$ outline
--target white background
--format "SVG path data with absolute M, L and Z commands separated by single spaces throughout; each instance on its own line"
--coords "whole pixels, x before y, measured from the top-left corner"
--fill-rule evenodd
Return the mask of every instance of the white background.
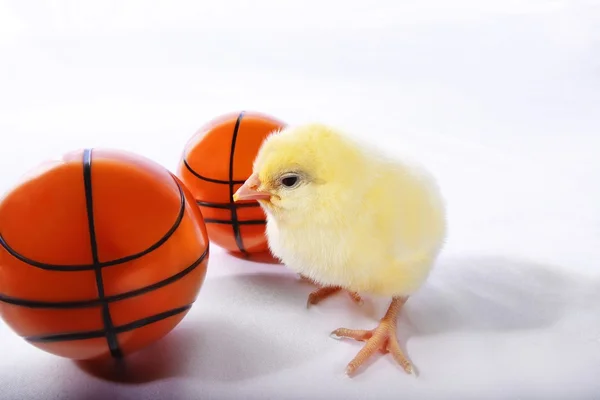
M 114 147 L 144 154 L 174 171 L 186 141 L 200 125 L 220 114 L 241 109 L 262 111 L 292 123 L 318 120 L 349 129 L 394 151 L 413 153 L 437 175 L 449 205 L 450 240 L 430 280 L 406 306 L 399 324 L 399 339 L 420 372 L 418 378 L 406 375 L 388 356 L 377 357 L 353 380 L 343 376 L 345 367 L 361 344 L 331 340 L 327 334 L 337 327 L 372 329 L 386 308 L 388 300 L 370 298 L 361 309 L 339 295 L 307 311 L 304 306 L 312 286 L 299 282 L 283 267 L 243 262 L 212 246 L 208 278 L 192 311 L 170 335 L 130 360 L 134 378 L 125 383 L 90 375 L 68 360 L 49 355 L 25 343 L 0 322 L 0 399 L 35 399 L 600 399 L 600 32 L 600 2 L 571 0 L 557 1 L 476 0 L 364 1 L 159 1 L 138 0 L 70 1 L 4 0 L 0 2 L 0 189 L 7 192 L 23 173 L 43 161 L 79 147 Z

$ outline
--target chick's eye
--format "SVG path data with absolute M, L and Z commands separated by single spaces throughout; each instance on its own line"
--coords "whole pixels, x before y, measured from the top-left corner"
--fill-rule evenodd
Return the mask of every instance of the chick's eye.
M 282 185 L 286 186 L 287 187 L 293 187 L 298 181 L 298 177 L 296 176 L 287 176 L 289 177 L 284 177 L 281 181 Z

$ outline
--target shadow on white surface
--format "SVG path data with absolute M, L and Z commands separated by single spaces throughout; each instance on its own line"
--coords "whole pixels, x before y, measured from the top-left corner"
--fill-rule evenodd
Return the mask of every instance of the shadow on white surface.
M 556 379 L 560 364 L 544 365 L 543 378 L 535 374 L 545 359 L 534 356 L 553 349 L 556 358 L 572 365 L 590 365 L 596 357 L 593 352 L 580 353 L 582 347 L 600 328 L 596 315 L 600 312 L 598 282 L 580 279 L 560 268 L 508 258 L 484 257 L 442 259 L 427 283 L 405 306 L 398 325 L 399 342 L 416 367 L 419 378 L 407 380 L 401 368 L 387 355 L 376 354 L 350 382 L 343 374 L 343 369 L 363 344 L 352 341 L 339 342 L 329 338 L 328 333 L 341 326 L 369 330 L 383 314 L 390 299 L 365 297 L 365 304 L 359 308 L 341 293 L 307 309 L 306 297 L 314 287 L 283 268 L 247 263 L 223 254 L 216 257 L 212 272 L 227 270 L 229 261 L 242 268 L 212 277 L 206 283 L 194 308 L 176 329 L 155 344 L 128 358 L 124 368 L 113 368 L 108 365 L 93 368 L 79 362 L 78 368 L 98 379 L 81 382 L 77 372 L 65 365 L 72 362 L 48 357 L 39 366 L 39 376 L 64 376 L 66 380 L 52 390 L 61 392 L 60 399 L 81 398 L 139 398 L 141 393 L 152 393 L 152 398 L 187 399 L 193 391 L 200 398 L 234 399 L 238 397 L 242 386 L 247 389 L 251 399 L 266 390 L 264 398 L 294 399 L 302 397 L 325 398 L 334 394 L 354 399 L 376 394 L 366 390 L 377 386 L 386 387 L 387 397 L 381 393 L 376 398 L 397 398 L 400 392 L 411 398 L 437 393 L 436 398 L 461 398 L 460 394 L 472 393 L 469 385 L 457 387 L 456 381 L 465 382 L 470 375 L 474 386 L 498 385 L 504 379 L 491 373 L 510 360 L 512 371 L 504 371 L 510 377 L 525 373 L 520 379 L 529 379 L 528 388 L 514 388 L 521 393 L 549 392 L 547 380 Z M 572 324 L 579 310 L 584 319 Z M 319 375 L 319 386 L 307 384 Z M 277 382 L 276 388 L 267 390 L 268 382 Z M 560 341 L 566 328 L 569 341 Z M 587 380 L 588 373 L 579 372 L 580 379 Z M 292 373 L 295 379 L 280 379 Z M 25 375 L 14 372 L 22 382 Z
M 275 341 L 259 329 L 244 329 L 227 320 L 210 318 L 203 321 L 201 326 L 180 327 L 158 342 L 139 353 L 131 356 L 123 364 L 112 363 L 102 364 L 76 363 L 84 372 L 101 379 L 109 381 L 135 385 L 175 378 L 192 378 L 199 381 L 222 382 L 242 381 L 282 370 L 302 361 L 302 351 L 281 345 L 279 341 Z M 270 355 L 266 363 L 265 354 Z
M 193 338 L 189 336 L 190 332 L 183 329 L 176 329 L 164 338 L 139 352 L 131 355 L 120 361 L 109 360 L 105 362 L 73 361 L 81 370 L 97 378 L 109 381 L 130 384 L 141 384 L 186 375 L 185 363 L 182 363 L 184 354 L 179 350 L 187 345 L 193 345 Z
M 105 367 L 99 370 L 81 364 L 84 370 L 103 379 L 132 383 L 140 383 L 175 377 L 192 377 L 196 380 L 228 382 L 252 379 L 295 367 L 323 355 L 323 350 L 334 350 L 337 342 L 330 340 L 324 331 L 339 328 L 340 317 L 347 317 L 346 328 L 372 329 L 389 304 L 389 299 L 366 297 L 363 306 L 355 306 L 344 294 L 338 294 L 306 310 L 306 298 L 314 286 L 278 269 L 272 272 L 244 273 L 214 277 L 208 282 L 202 296 L 230 299 L 230 312 L 215 311 L 206 316 L 204 310 L 196 310 L 196 318 L 188 320 L 159 342 L 129 359 L 126 369 Z M 441 338 L 456 332 L 468 333 L 537 330 L 554 326 L 578 302 L 590 301 L 593 290 L 553 267 L 503 258 L 483 257 L 442 262 L 436 269 L 429 282 L 407 304 L 401 315 L 397 333 L 401 346 L 406 350 L 409 340 L 437 335 Z M 254 315 L 235 316 L 239 309 L 235 303 L 261 307 Z M 376 354 L 360 372 L 367 371 L 388 356 Z M 363 344 L 358 342 L 348 341 L 348 362 Z M 419 359 L 413 359 L 409 346 L 407 354 L 419 372 Z M 386 369 L 391 365 L 401 374 L 401 369 L 389 358 Z M 308 338 L 322 336 L 318 346 Z M 197 308 L 203 308 L 201 298 Z M 271 320 L 263 319 L 270 314 Z M 288 338 L 283 338 L 278 329 Z
M 261 324 L 256 319 L 252 325 L 244 321 L 236 321 L 235 310 L 228 313 L 213 313 L 183 323 L 162 339 L 140 352 L 132 355 L 122 363 L 100 363 L 77 362 L 78 367 L 87 373 L 104 380 L 132 384 L 140 384 L 177 377 L 179 378 L 190 377 L 200 381 L 239 381 L 270 374 L 303 362 L 311 357 L 311 351 L 306 351 L 297 346 L 288 346 L 280 340 L 273 339 L 269 324 Z M 211 288 L 204 289 L 225 294 L 242 295 L 247 291 L 252 295 L 264 296 L 267 302 L 277 302 L 284 307 L 301 308 L 306 299 L 306 285 L 287 275 L 279 273 L 267 274 L 234 275 L 213 278 L 207 285 Z M 199 299 L 200 307 L 203 299 Z
M 476 258 L 457 259 L 440 264 L 432 274 L 431 278 L 406 306 L 404 314 L 415 328 L 415 335 L 432 335 L 460 331 L 496 331 L 536 329 L 551 326 L 567 312 L 573 300 L 578 300 L 576 294 L 583 295 L 578 281 L 556 267 L 500 257 L 482 257 Z

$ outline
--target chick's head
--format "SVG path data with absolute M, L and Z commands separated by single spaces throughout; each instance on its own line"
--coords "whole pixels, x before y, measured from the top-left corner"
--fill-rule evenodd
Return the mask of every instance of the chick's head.
M 359 178 L 365 173 L 363 157 L 359 147 L 333 128 L 319 124 L 310 124 L 285 129 L 270 135 L 263 143 L 254 161 L 252 174 L 234 195 L 234 201 L 257 200 L 269 214 L 278 219 L 284 219 L 291 222 L 295 219 L 303 219 L 310 215 L 314 215 L 321 210 L 330 210 L 348 199 L 356 197 L 356 182 L 365 182 Z

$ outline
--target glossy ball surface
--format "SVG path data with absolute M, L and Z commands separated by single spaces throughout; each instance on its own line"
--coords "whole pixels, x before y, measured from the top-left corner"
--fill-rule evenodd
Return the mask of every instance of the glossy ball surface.
M 227 114 L 214 119 L 200 128 L 186 144 L 177 172 L 179 176 L 193 194 L 204 216 L 210 240 L 227 251 L 247 254 L 269 252 L 265 230 L 266 217 L 264 212 L 256 201 L 234 203 L 232 196 L 251 174 L 253 162 L 264 140 L 271 132 L 285 128 L 285 123 L 273 117 L 255 112 L 240 112 Z
M 122 357 L 146 347 L 168 333 L 183 319 L 195 300 L 204 281 L 209 255 L 208 237 L 200 210 L 195 206 L 193 196 L 180 180 L 157 163 L 132 153 L 103 149 L 87 149 L 66 154 L 61 160 L 49 162 L 32 171 L 0 200 L 0 315 L 10 328 L 34 346 L 58 356 L 81 360 Z

